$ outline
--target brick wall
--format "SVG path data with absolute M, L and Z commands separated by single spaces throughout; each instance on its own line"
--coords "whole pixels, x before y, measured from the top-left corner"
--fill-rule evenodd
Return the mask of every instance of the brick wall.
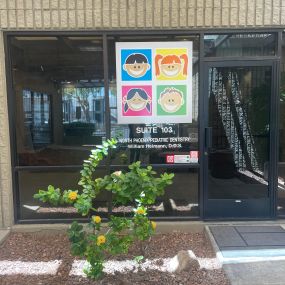
M 11 176 L 10 149 L 9 131 L 8 122 L 8 116 L 6 84 L 6 80 L 5 69 L 3 37 L 3 33 L 0 33 L 0 227 L 7 227 L 11 225 L 13 221 L 13 202 Z
M 43 29 L 47 30 L 54 29 L 87 29 L 148 28 L 207 28 L 211 27 L 222 28 L 273 26 L 285 25 L 285 0 L 0 0 L 0 27 L 3 29 Z
M 285 25 L 285 0 L 0 0 L 0 227 L 7 227 L 13 223 L 13 211 L 10 154 L 7 101 L 3 39 L 3 31 L 10 30 L 68 30 L 123 29 L 178 29 L 195 28 L 199 29 L 222 28 L 234 28 L 277 27 Z

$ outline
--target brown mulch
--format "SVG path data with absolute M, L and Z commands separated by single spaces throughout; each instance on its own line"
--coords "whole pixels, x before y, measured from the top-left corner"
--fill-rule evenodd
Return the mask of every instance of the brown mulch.
M 191 271 L 185 271 L 178 274 L 173 274 L 157 271 L 139 271 L 136 273 L 130 272 L 125 274 L 117 273 L 113 275 L 104 276 L 100 281 L 91 281 L 82 277 L 72 277 L 68 275 L 75 257 L 69 254 L 69 242 L 66 234 L 55 233 L 51 234 L 45 233 L 11 233 L 9 237 L 0 247 L 0 260 L 37 261 L 49 261 L 57 259 L 64 261 L 55 276 L 46 275 L 32 276 L 17 275 L 0 277 L 0 285 L 86 285 L 104 284 L 117 285 L 154 284 L 173 285 L 195 285 L 199 284 L 206 285 L 229 285 L 229 282 L 222 270 L 216 270 L 194 269 Z M 187 250 L 191 249 L 198 257 L 206 257 L 210 258 L 214 257 L 214 253 L 208 241 L 203 233 L 182 233 L 174 232 L 169 234 L 159 234 L 152 237 L 150 242 L 145 242 L 142 244 L 137 244 L 132 247 L 128 255 L 115 257 L 118 259 L 124 259 L 143 254 L 145 258 L 156 258 L 173 257 L 181 250 Z

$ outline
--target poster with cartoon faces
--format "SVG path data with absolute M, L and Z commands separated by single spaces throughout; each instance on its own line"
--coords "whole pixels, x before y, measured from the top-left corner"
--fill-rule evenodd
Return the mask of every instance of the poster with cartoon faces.
M 116 61 L 118 124 L 140 124 L 163 123 L 191 123 L 192 121 L 192 51 L 192 42 L 188 41 L 183 41 L 179 42 L 116 42 Z

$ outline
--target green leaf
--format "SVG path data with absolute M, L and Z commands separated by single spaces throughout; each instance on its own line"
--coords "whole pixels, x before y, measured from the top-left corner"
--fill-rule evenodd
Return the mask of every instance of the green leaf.
M 133 260 L 137 262 L 137 263 L 141 263 L 143 261 L 144 257 L 145 256 L 140 255 L 140 256 L 133 257 L 135 258 Z

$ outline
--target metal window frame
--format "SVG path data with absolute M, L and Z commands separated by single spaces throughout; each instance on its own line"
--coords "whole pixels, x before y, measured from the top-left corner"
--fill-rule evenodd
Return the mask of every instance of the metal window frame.
M 105 91 L 105 111 L 106 137 L 109 138 L 111 126 L 109 109 L 108 58 L 108 37 L 127 36 L 137 36 L 138 34 L 142 36 L 158 36 L 162 34 L 170 36 L 183 35 L 187 36 L 194 35 L 199 36 L 199 91 L 198 114 L 199 153 L 202 154 L 204 150 L 203 142 L 205 138 L 203 128 L 205 124 L 203 113 L 205 104 L 204 99 L 205 88 L 202 76 L 205 65 L 210 62 L 222 61 L 226 62 L 235 61 L 247 61 L 276 60 L 276 66 L 273 79 L 274 89 L 279 91 L 280 83 L 280 69 L 281 53 L 282 35 L 283 29 L 279 27 L 278 28 L 232 29 L 217 29 L 213 30 L 205 29 L 167 29 L 163 30 L 159 29 L 145 30 L 126 30 L 122 29 L 114 30 L 103 29 L 99 31 L 85 30 L 69 31 L 65 30 L 45 31 L 16 30 L 4 31 L 4 44 L 8 108 L 11 155 L 11 164 L 14 210 L 15 223 L 63 222 L 60 220 L 48 219 L 42 220 L 38 219 L 26 220 L 21 220 L 19 215 L 20 211 L 18 172 L 35 170 L 43 172 L 47 171 L 66 170 L 80 170 L 81 166 L 75 165 L 41 166 L 18 166 L 17 161 L 16 135 L 15 126 L 15 119 L 12 115 L 15 110 L 15 99 L 12 81 L 11 56 L 9 45 L 9 39 L 14 36 L 80 36 L 102 36 L 103 42 L 104 87 Z M 224 58 L 204 56 L 204 34 L 256 34 L 258 33 L 276 33 L 276 56 L 241 57 L 228 57 Z M 205 179 L 203 170 L 205 163 L 203 154 L 201 155 L 199 164 L 192 167 L 199 168 L 198 189 L 200 217 L 163 217 L 155 218 L 158 220 L 195 220 L 204 219 L 203 215 L 204 209 L 204 183 Z M 276 218 L 276 191 L 274 191 L 271 201 L 272 214 L 271 219 Z M 112 169 L 121 168 L 121 165 L 111 165 L 109 156 L 107 165 L 101 167 L 110 171 Z M 274 128 L 275 145 L 278 146 L 278 119 L 277 124 Z M 169 168 L 174 167 L 163 164 L 155 164 L 153 168 Z M 275 183 L 275 188 L 277 183 L 276 169 L 273 169 L 275 176 L 271 183 Z M 277 146 L 275 152 L 273 150 L 274 159 L 279 156 Z M 174 166 L 178 168 L 189 167 L 188 163 L 187 165 Z M 279 111 L 275 110 L 275 118 L 278 118 Z M 278 105 L 277 95 L 276 98 L 275 106 Z M 273 167 L 277 168 L 277 164 Z M 68 219 L 63 221 L 68 222 Z

